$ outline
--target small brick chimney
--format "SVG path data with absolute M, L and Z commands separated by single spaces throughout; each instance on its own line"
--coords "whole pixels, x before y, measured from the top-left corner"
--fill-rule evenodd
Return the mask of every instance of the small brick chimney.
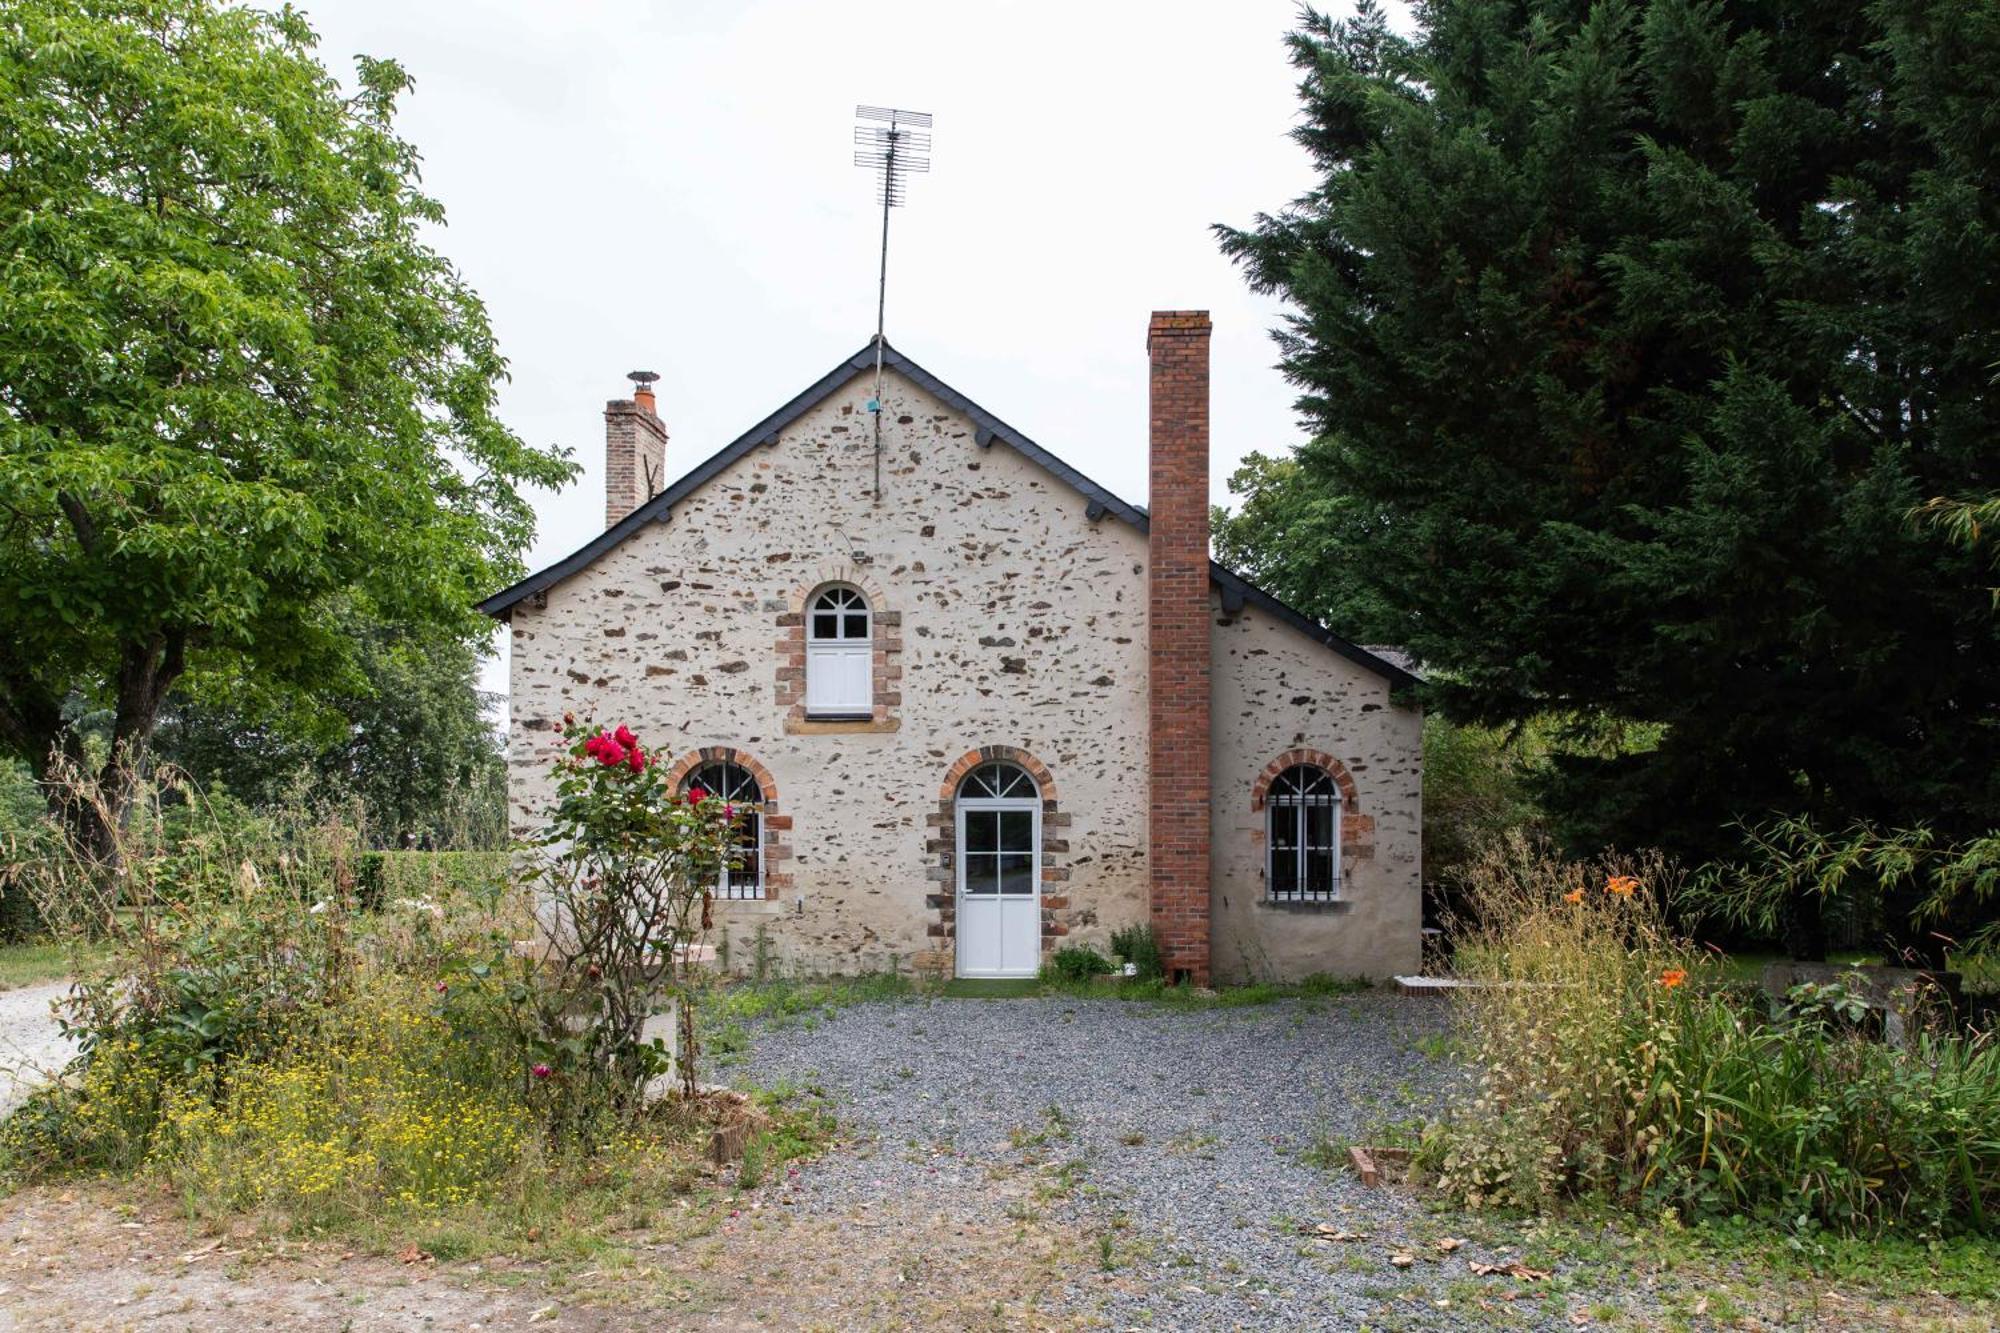
M 1151 918 L 1169 976 L 1185 975 L 1198 986 L 1209 983 L 1210 808 L 1209 421 L 1209 347 L 1211 324 L 1207 311 L 1154 311 L 1148 330 L 1150 503 L 1148 574 L 1149 690 L 1149 861 Z
M 652 385 L 660 376 L 650 371 L 632 371 L 627 377 L 635 383 L 634 398 L 609 400 L 606 407 L 606 527 L 612 527 L 664 487 L 664 460 L 667 432 L 656 411 L 656 402 Z

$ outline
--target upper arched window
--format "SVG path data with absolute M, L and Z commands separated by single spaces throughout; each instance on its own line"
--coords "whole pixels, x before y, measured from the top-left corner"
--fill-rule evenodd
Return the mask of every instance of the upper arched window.
M 810 599 L 807 612 L 806 709 L 809 716 L 827 718 L 869 718 L 874 713 L 872 612 L 864 595 L 852 587 L 834 584 L 819 591 Z
M 1271 899 L 1281 901 L 1327 901 L 1338 897 L 1340 877 L 1340 816 L 1341 794 L 1333 777 L 1324 769 L 1303 763 L 1283 770 L 1271 783 L 1266 798 L 1268 829 L 1267 892 Z
M 967 774 L 960 784 L 958 795 L 960 799 L 1036 799 L 1040 792 L 1031 776 L 1017 765 L 1001 761 L 980 765 Z
M 712 761 L 696 767 L 682 783 L 683 794 L 696 790 L 720 797 L 735 806 L 736 834 L 735 864 L 722 866 L 718 877 L 717 896 L 728 899 L 756 899 L 764 897 L 764 866 L 761 852 L 763 835 L 763 807 L 766 797 L 753 776 L 744 767 L 728 761 Z

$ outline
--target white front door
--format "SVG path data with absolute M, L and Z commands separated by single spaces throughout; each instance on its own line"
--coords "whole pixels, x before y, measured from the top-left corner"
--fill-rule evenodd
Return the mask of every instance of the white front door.
M 957 927 L 957 974 L 962 977 L 1032 977 L 1038 973 L 1041 959 L 1040 856 L 1040 801 L 1019 799 L 961 799 L 957 803 L 958 888 Z

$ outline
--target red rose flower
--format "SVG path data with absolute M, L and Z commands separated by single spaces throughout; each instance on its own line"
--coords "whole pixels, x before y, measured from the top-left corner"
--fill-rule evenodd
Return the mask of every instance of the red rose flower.
M 624 762 L 626 757 L 625 751 L 614 742 L 607 740 L 597 755 L 599 762 L 606 767 L 615 767 Z
M 620 724 L 613 733 L 613 737 L 620 746 L 630 749 L 636 745 L 636 738 L 627 725 Z
M 707 799 L 708 793 L 703 789 L 697 786 L 689 789 L 688 796 L 690 803 L 697 804 Z
M 628 753 L 627 762 L 631 771 L 635 773 L 641 772 L 645 766 L 645 762 L 642 751 L 634 744 Z

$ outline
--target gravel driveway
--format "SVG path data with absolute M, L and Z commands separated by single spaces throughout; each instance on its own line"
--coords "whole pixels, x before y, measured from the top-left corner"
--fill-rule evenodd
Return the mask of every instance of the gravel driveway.
M 33 1087 L 66 1065 L 75 1052 L 73 1043 L 62 1036 L 51 1010 L 51 1003 L 67 994 L 71 984 L 67 979 L 0 991 L 0 1114 L 22 1101 Z
M 976 1000 L 927 999 L 846 1009 L 809 1027 L 797 1024 L 759 1033 L 735 1077 L 761 1084 L 818 1087 L 832 1095 L 863 1143 L 808 1167 L 797 1186 L 797 1207 L 846 1214 L 895 1193 L 917 1191 L 968 1220 L 1041 1212 L 1092 1237 L 1049 1313 L 1180 1328 L 1352 1326 L 1381 1319 L 1390 1299 L 1428 1328 L 1458 1325 L 1431 1240 L 1444 1234 L 1408 1196 L 1363 1188 L 1349 1175 L 1301 1159 L 1324 1140 L 1362 1139 L 1433 1104 L 1454 1073 L 1419 1044 L 1444 1026 L 1446 1010 L 1434 1002 L 1373 994 L 1246 1007 L 1201 1009 L 1071 998 Z M 1331 1242 L 1300 1234 L 1318 1222 L 1369 1235 L 1366 1242 Z M 1408 1246 L 1426 1255 L 1410 1272 L 1393 1267 L 1390 1256 Z

